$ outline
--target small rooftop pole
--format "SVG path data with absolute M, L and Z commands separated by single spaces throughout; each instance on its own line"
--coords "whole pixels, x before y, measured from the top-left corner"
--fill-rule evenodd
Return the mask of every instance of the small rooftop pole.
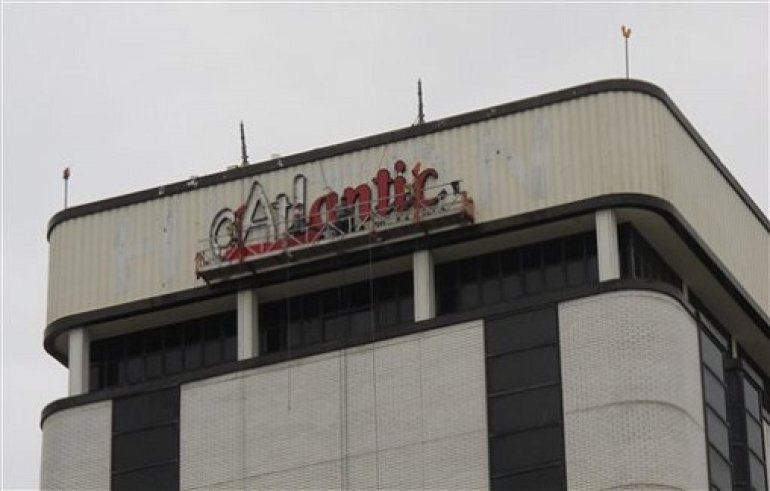
M 68 182 L 70 175 L 70 168 L 66 167 L 63 172 L 64 188 L 64 208 L 66 209 L 68 205 Z
M 425 123 L 425 117 L 423 107 L 422 86 L 421 79 L 418 78 L 418 124 L 422 124 Z
M 244 124 L 242 120 L 240 123 L 241 153 L 242 159 L 241 165 L 244 166 L 249 165 L 247 152 L 246 148 L 245 133 Z
M 621 31 L 623 36 L 625 40 L 625 57 L 626 75 L 626 79 L 630 78 L 629 77 L 629 62 L 628 41 L 632 32 L 630 26 L 628 29 L 625 25 L 621 25 Z

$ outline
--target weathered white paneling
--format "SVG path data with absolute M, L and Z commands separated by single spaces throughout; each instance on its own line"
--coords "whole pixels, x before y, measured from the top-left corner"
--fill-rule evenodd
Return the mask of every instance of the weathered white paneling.
M 180 422 L 180 489 L 203 489 L 241 487 L 248 489 L 328 489 L 332 488 L 361 489 L 368 487 L 395 489 L 483 489 L 488 487 L 486 408 L 483 324 L 478 321 L 344 350 L 191 383 L 182 387 Z
M 41 473 L 40 485 L 42 489 L 73 490 L 95 489 L 99 490 L 110 489 L 111 428 L 112 400 L 62 410 L 53 414 L 44 421 L 42 431 L 43 435 L 42 444 Z
M 770 288 L 768 279 L 770 236 L 660 101 L 648 95 L 629 92 L 611 92 L 594 95 L 272 172 L 258 177 L 271 197 L 283 192 L 291 193 L 293 176 L 303 173 L 308 179 L 308 202 L 323 194 L 327 186 L 339 192 L 346 186 L 370 182 L 379 167 L 391 168 L 397 159 L 437 168 L 442 183 L 458 178 L 475 201 L 479 223 L 608 193 L 634 192 L 662 197 L 675 205 L 760 305 L 770 311 Z M 154 296 L 202 285 L 194 276 L 194 257 L 207 233 L 214 214 L 223 207 L 235 207 L 244 201 L 254 178 L 249 178 L 166 197 L 61 223 L 52 231 L 48 322 L 75 313 Z
M 662 294 L 630 291 L 600 295 L 559 304 L 560 350 L 563 398 L 566 465 L 569 489 L 614 489 L 629 488 L 706 489 L 708 482 L 697 326 L 695 322 L 676 300 Z
M 668 188 L 665 197 L 671 201 L 709 246 L 716 252 L 720 259 L 766 312 L 770 314 L 770 235 L 750 212 L 736 193 L 732 192 L 721 174 L 710 163 L 693 141 L 689 139 L 681 126 L 670 119 L 667 123 L 666 132 L 669 165 L 663 167 Z

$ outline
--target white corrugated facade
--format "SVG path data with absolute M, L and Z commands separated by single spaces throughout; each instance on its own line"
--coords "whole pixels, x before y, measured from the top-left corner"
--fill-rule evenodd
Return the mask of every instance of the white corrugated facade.
M 196 251 L 204 248 L 213 215 L 223 207 L 234 207 L 245 201 L 253 179 L 261 181 L 269 196 L 291 192 L 294 175 L 303 174 L 308 178 L 308 200 L 321 196 L 326 185 L 339 192 L 346 186 L 370 183 L 377 170 L 401 159 L 410 165 L 418 161 L 439 171 L 439 182 L 461 179 L 463 188 L 474 198 L 478 223 L 611 193 L 638 193 L 662 198 L 673 204 L 764 310 L 770 312 L 770 254 L 770 236 L 663 103 L 650 95 L 631 92 L 603 93 L 447 130 L 226 183 L 165 197 L 159 194 L 157 199 L 65 221 L 52 229 L 48 305 L 48 323 L 69 315 L 204 285 L 195 278 L 194 259 Z M 734 247 L 734 227 L 744 231 L 740 248 Z

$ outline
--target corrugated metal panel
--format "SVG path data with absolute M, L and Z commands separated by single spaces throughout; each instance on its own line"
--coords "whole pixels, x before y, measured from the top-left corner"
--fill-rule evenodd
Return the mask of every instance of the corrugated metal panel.
M 758 224 L 757 220 L 737 195 L 733 192 L 719 173 L 709 162 L 692 140 L 688 138 L 684 130 L 674 121 L 669 121 L 666 134 L 670 164 L 663 168 L 669 188 L 665 197 L 674 204 L 744 287 L 766 311 L 770 313 L 770 235 Z
M 608 193 L 636 192 L 658 196 L 673 202 L 765 310 L 770 304 L 767 251 L 770 240 L 761 225 L 659 100 L 640 93 L 612 92 L 594 95 L 334 157 L 257 176 L 271 198 L 281 192 L 291 193 L 294 175 L 306 175 L 308 204 L 328 187 L 340 191 L 346 186 L 370 182 L 378 168 L 391 166 L 400 158 L 411 166 L 416 160 L 438 169 L 440 182 L 462 178 L 464 187 L 474 199 L 479 223 Z M 223 207 L 235 207 L 246 199 L 253 177 L 191 191 L 63 222 L 52 231 L 48 323 L 66 315 L 203 285 L 194 275 L 194 257 L 215 213 Z M 735 233 L 742 234 L 741 248 L 735 247 Z

